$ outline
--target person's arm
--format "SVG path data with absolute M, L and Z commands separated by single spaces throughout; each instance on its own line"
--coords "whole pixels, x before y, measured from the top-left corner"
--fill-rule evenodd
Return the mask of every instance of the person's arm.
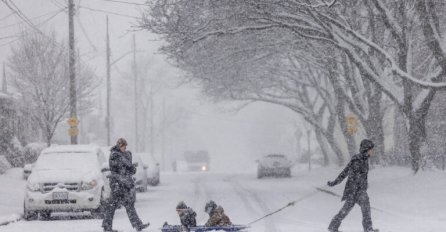
M 113 152 L 110 154 L 109 163 L 109 167 L 111 171 L 116 171 L 116 170 L 119 165 L 119 154 L 115 153 L 117 152 Z
M 344 169 L 338 176 L 334 181 L 330 181 L 326 184 L 329 186 L 334 186 L 340 183 L 347 177 L 349 172 L 352 167 L 353 163 L 353 160 L 349 162 L 349 163 Z

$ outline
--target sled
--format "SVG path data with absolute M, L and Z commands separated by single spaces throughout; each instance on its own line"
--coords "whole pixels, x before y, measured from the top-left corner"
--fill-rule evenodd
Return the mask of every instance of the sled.
M 216 227 L 200 226 L 188 228 L 190 232 L 199 232 L 218 231 L 232 232 L 237 231 L 243 231 L 248 228 L 248 226 L 242 225 L 232 225 L 228 226 L 214 226 Z M 187 229 L 182 226 L 178 225 L 167 225 L 161 228 L 161 232 L 184 232 L 188 231 Z

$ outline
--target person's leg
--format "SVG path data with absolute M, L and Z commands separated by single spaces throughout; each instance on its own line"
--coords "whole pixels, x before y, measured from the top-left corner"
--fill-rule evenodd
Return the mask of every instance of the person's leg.
M 371 211 L 369 198 L 367 192 L 364 192 L 360 194 L 358 198 L 358 203 L 361 208 L 363 220 L 362 221 L 364 231 L 372 231 L 373 227 L 372 228 Z
M 110 186 L 111 188 L 111 195 L 105 208 L 104 218 L 102 223 L 102 227 L 103 227 L 105 231 L 111 231 L 112 229 L 113 220 L 116 209 L 118 208 L 121 203 L 120 198 L 120 189 L 118 184 L 115 183 Z
M 115 212 L 119 204 L 117 200 L 112 196 L 110 199 L 110 201 L 105 208 L 105 212 L 104 217 L 102 224 L 102 226 L 104 229 L 104 231 L 111 231 L 112 229 L 113 220 Z
M 344 205 L 337 215 L 333 218 L 328 228 L 331 231 L 338 231 L 343 219 L 346 217 L 353 207 L 355 203 L 355 201 L 351 200 L 346 200 L 345 204 Z
M 136 210 L 134 206 L 134 202 L 129 202 L 124 205 L 126 209 L 127 214 L 131 224 L 134 228 L 140 228 L 143 224 L 142 222 L 137 214 Z

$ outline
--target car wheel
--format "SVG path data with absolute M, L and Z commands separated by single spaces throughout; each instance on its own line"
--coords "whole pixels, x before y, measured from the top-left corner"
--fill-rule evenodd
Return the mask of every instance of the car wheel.
M 156 177 L 152 179 L 149 179 L 149 184 L 152 186 L 157 186 L 160 182 L 160 178 L 158 177 Z
M 264 176 L 263 172 L 259 170 L 257 173 L 257 178 L 260 179 L 264 177 Z
M 31 211 L 26 208 L 25 203 L 24 206 L 24 214 L 23 218 L 28 221 L 35 220 L 38 218 L 38 213 L 35 211 Z
M 41 219 L 44 220 L 49 220 L 51 217 L 51 211 L 47 210 L 43 211 L 39 211 L 41 212 L 39 214 Z

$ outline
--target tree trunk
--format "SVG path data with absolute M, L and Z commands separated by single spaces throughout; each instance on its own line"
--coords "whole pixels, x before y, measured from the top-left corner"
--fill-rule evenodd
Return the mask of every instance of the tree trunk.
M 328 148 L 321 131 L 319 130 L 321 129 L 316 128 L 315 131 L 315 136 L 319 144 L 319 146 L 321 149 L 321 150 L 323 157 L 323 166 L 327 166 L 329 165 Z
M 331 147 L 335 154 L 338 160 L 338 164 L 339 166 L 343 166 L 345 164 L 345 160 L 343 156 L 342 151 L 339 147 L 336 141 L 335 140 L 333 135 L 327 135 L 325 136 L 327 140 L 327 141 Z
M 368 119 L 364 122 L 364 126 L 366 130 L 367 135 L 375 144 L 375 155 L 371 157 L 371 162 L 377 164 L 381 163 L 385 159 L 384 155 L 385 151 L 384 138 L 384 130 L 383 126 L 384 114 L 381 109 L 382 97 L 382 91 L 378 90 L 379 87 L 375 85 L 375 94 L 371 95 L 368 99 L 369 109 L 369 114 Z
M 347 126 L 345 112 L 345 102 L 343 92 L 344 91 L 339 81 L 339 78 L 335 72 L 336 66 L 335 61 L 330 61 L 328 67 L 329 65 L 329 79 L 333 87 L 336 99 L 336 113 L 339 124 L 343 135 L 347 144 L 348 151 L 351 157 L 356 153 L 356 142 L 354 136 L 347 132 Z
M 419 170 L 421 162 L 421 154 L 420 149 L 421 145 L 426 139 L 426 119 L 430 106 L 435 95 L 437 91 L 431 90 L 429 94 L 425 99 L 420 108 L 415 111 L 409 114 L 409 149 L 411 154 L 412 160 L 411 165 L 412 163 L 412 169 L 416 174 Z

